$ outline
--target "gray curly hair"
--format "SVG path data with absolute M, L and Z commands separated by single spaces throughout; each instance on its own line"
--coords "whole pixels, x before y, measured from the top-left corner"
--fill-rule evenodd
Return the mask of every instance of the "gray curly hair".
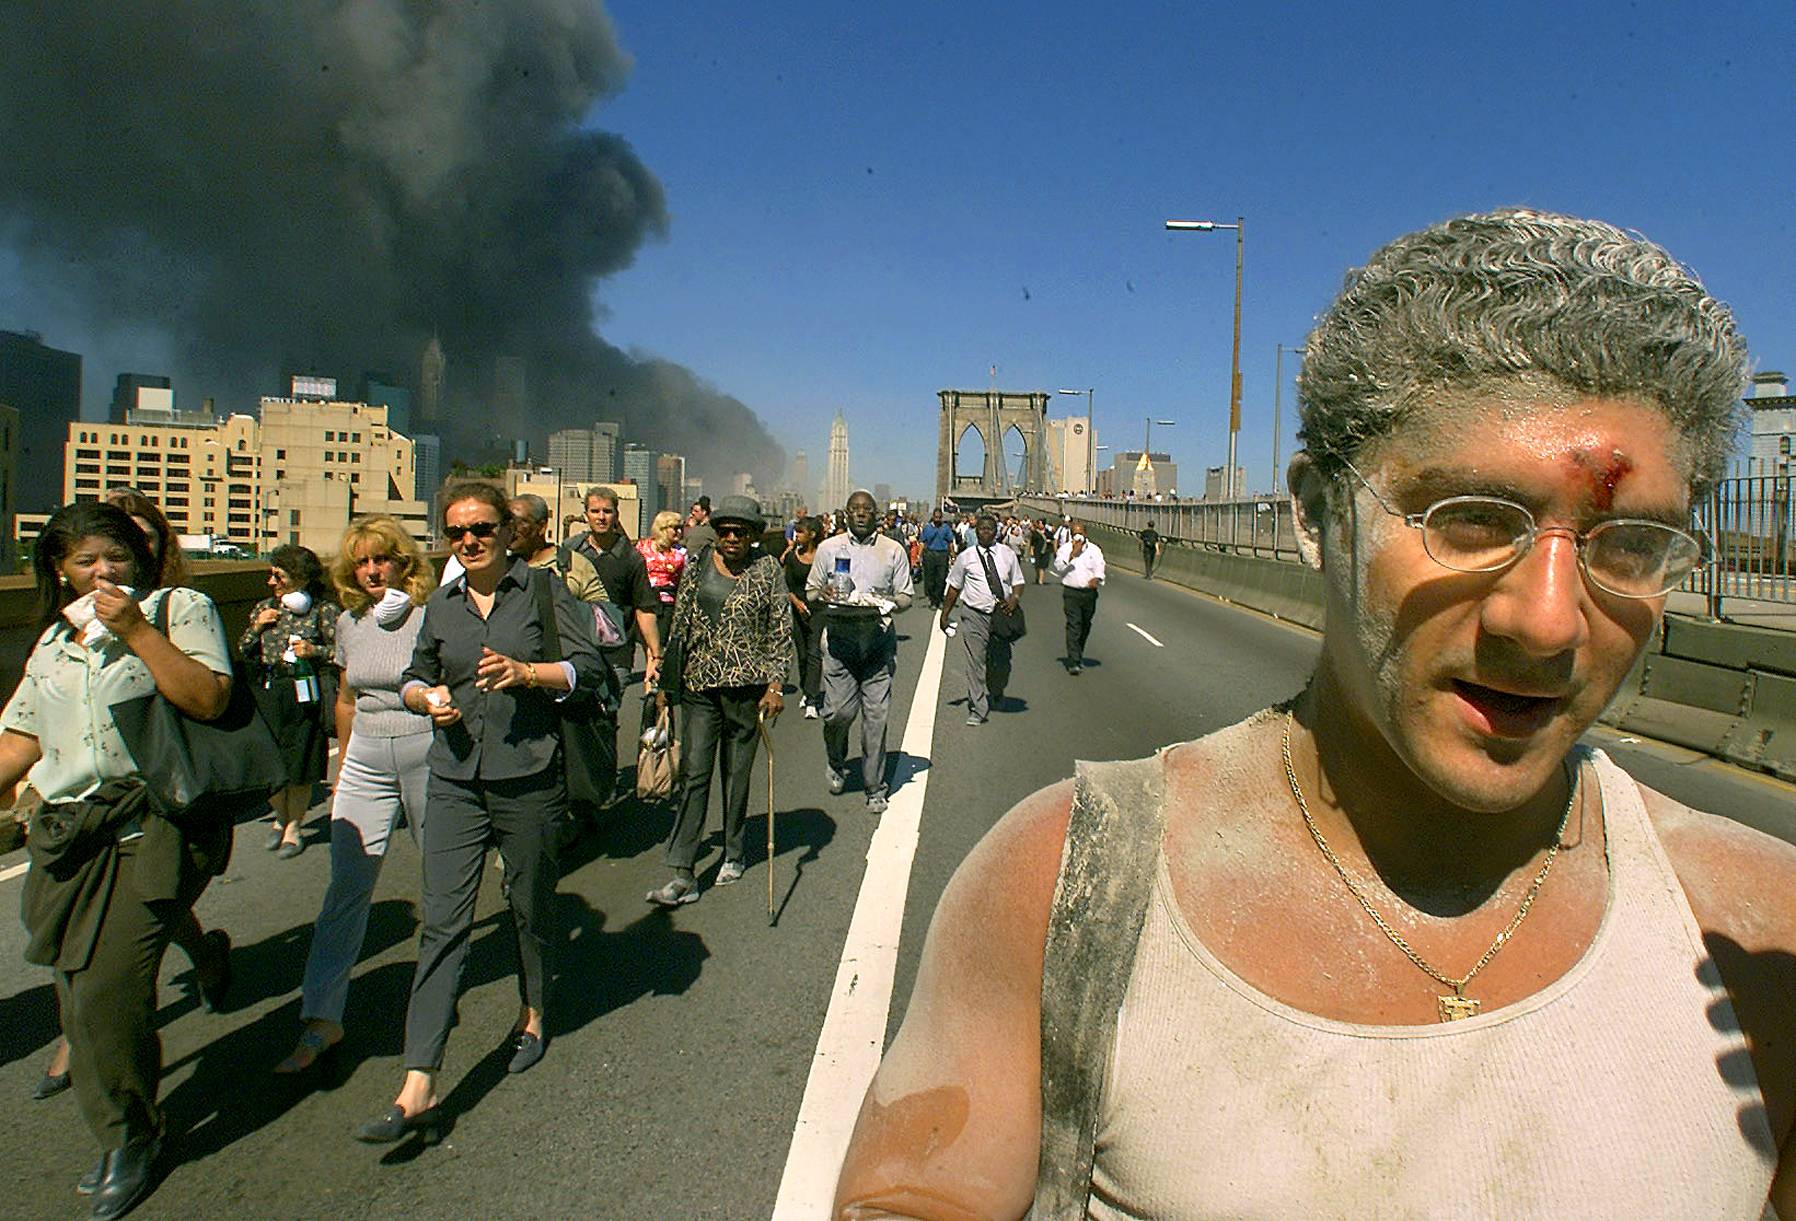
M 1310 334 L 1299 382 L 1301 440 L 1321 475 L 1333 481 L 1362 447 L 1394 431 L 1437 396 L 1482 392 L 1541 378 L 1583 396 L 1641 399 L 1662 409 L 1684 442 L 1693 495 L 1704 495 L 1721 476 L 1727 453 L 1743 422 L 1748 355 L 1730 311 L 1661 247 L 1603 222 L 1520 209 L 1459 217 L 1394 240 L 1346 277 L 1344 289 Z

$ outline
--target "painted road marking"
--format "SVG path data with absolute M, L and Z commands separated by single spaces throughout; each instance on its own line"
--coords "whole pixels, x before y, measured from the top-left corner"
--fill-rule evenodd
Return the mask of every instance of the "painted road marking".
M 924 761 L 924 768 L 895 791 L 869 847 L 865 872 L 786 1161 L 773 1215 L 774 1221 L 810 1221 L 829 1217 L 837 1179 L 860 1106 L 882 1055 L 906 899 L 930 773 L 928 769 L 947 637 L 933 630 L 913 698 L 901 748 L 907 758 Z
M 1130 622 L 1125 625 L 1142 637 L 1155 647 L 1164 648 L 1163 643 L 1134 623 Z

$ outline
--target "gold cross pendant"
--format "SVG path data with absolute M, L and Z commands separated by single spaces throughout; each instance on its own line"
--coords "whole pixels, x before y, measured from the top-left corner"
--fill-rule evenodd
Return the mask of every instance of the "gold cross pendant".
M 1477 999 L 1456 994 L 1437 996 L 1439 1019 L 1442 1023 L 1466 1019 L 1476 1015 L 1480 1008 L 1480 1003 Z

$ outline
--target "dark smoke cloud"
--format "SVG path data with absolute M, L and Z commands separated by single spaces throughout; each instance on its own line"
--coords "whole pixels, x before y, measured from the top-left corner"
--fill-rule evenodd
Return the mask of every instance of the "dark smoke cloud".
M 585 126 L 594 105 L 619 90 L 631 65 L 599 0 L 191 0 L 159 5 L 90 0 L 9 0 L 0 7 L 0 226 L 32 296 L 76 303 L 93 334 L 166 332 L 174 370 L 187 399 L 205 393 L 234 408 L 274 390 L 281 365 L 354 377 L 365 369 L 388 370 L 414 385 L 426 339 L 439 332 L 448 363 L 447 445 L 464 453 L 499 438 L 619 418 L 632 438 L 685 453 L 710 482 L 739 469 L 777 475 L 784 457 L 751 410 L 672 363 L 630 358 L 593 335 L 593 282 L 628 265 L 643 240 L 664 233 L 668 218 L 661 186 L 622 138 Z M 491 408 L 494 359 L 519 355 L 528 367 L 528 419 L 496 419 Z

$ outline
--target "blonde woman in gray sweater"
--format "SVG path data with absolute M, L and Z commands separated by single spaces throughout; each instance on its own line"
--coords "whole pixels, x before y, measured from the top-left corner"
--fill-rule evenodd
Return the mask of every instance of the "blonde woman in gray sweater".
M 421 843 L 428 772 L 426 756 L 431 740 L 431 720 L 406 709 L 399 699 L 400 676 L 410 662 L 423 615 L 423 604 L 437 585 L 433 568 L 417 543 L 391 516 L 373 515 L 352 521 L 330 569 L 344 611 L 336 624 L 335 661 L 342 674 L 335 714 L 341 755 L 331 818 L 331 877 L 315 927 L 302 990 L 302 1030 L 296 1048 L 274 1070 L 281 1073 L 303 1072 L 341 1040 L 350 971 L 359 957 L 367 925 L 373 888 L 402 809 L 414 843 Z

